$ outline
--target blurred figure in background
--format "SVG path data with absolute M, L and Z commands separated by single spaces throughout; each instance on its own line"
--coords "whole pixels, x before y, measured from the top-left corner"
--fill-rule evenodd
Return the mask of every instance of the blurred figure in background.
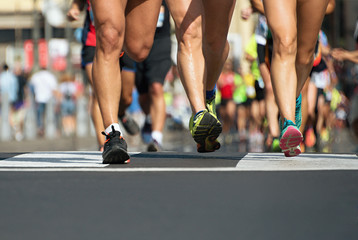
M 358 64 L 358 50 L 349 51 L 341 48 L 334 48 L 331 53 L 334 58 L 339 61 L 343 61 L 345 60 L 353 62 Z
M 57 92 L 58 84 L 55 75 L 48 70 L 43 68 L 39 71 L 33 74 L 30 80 L 30 86 L 33 92 L 35 99 L 36 106 L 37 126 L 37 132 L 39 137 L 44 137 L 44 123 L 46 104 L 51 100 L 58 96 L 58 90 Z
M 60 81 L 59 87 L 60 99 L 60 104 L 61 114 L 62 126 L 65 136 L 70 136 L 74 134 L 75 133 L 76 125 L 76 107 L 77 89 L 73 76 L 67 73 L 65 73 L 61 76 Z
M 242 10 L 241 15 L 242 19 L 246 20 L 250 17 L 252 13 L 259 13 L 258 22 L 256 26 L 255 32 L 255 36 L 257 44 L 257 50 L 260 74 L 264 83 L 264 91 L 265 109 L 268 128 L 268 132 L 266 141 L 265 141 L 267 149 L 270 151 L 282 151 L 279 147 L 279 130 L 278 115 L 279 113 L 278 108 L 273 91 L 271 80 L 270 71 L 273 43 L 271 34 L 268 28 L 263 4 L 261 0 L 250 0 L 251 6 L 247 8 Z
M 165 2 L 163 0 L 158 19 L 156 31 L 152 48 L 147 58 L 143 62 L 137 63 L 136 81 L 136 86 L 139 93 L 139 101 L 144 114 L 146 115 L 144 125 L 142 129 L 142 137 L 144 142 L 148 144 L 147 151 L 159 151 L 162 149 L 163 141 L 163 133 L 166 117 L 166 107 L 164 97 L 164 91 L 163 86 L 165 78 L 172 65 L 171 56 L 170 22 L 169 11 Z
M 231 58 L 228 58 L 225 63 L 221 74 L 217 83 L 218 91 L 220 92 L 221 100 L 219 110 L 219 119 L 221 119 L 223 124 L 222 129 L 222 137 L 225 144 L 230 144 L 232 141 L 232 136 L 230 135 L 230 131 L 234 125 L 235 115 L 236 106 L 233 100 L 233 95 L 236 87 L 235 84 L 235 74 L 233 70 L 233 62 Z
M 241 68 L 242 67 L 238 66 L 238 69 L 234 76 L 235 88 L 235 90 L 233 94 L 233 99 L 236 105 L 236 123 L 238 134 L 238 138 L 240 143 L 246 143 L 248 135 L 247 126 L 249 115 L 249 103 L 248 98 L 246 92 L 246 84 L 244 79 L 241 75 L 242 73 Z M 246 152 L 246 148 L 241 150 Z
M 18 86 L 19 86 L 17 95 L 17 99 L 14 105 L 14 111 L 12 119 L 14 129 L 15 133 L 15 139 L 20 142 L 23 138 L 24 123 L 26 112 L 27 98 L 29 90 L 28 89 L 27 75 L 25 74 L 20 65 L 16 65 L 14 70 L 14 74 L 16 75 L 18 82 Z
M 3 67 L 3 71 L 0 74 L 0 101 L 4 101 L 7 96 L 7 100 L 10 105 L 8 120 L 10 122 L 10 126 L 14 129 L 14 124 L 12 120 L 12 117 L 16 108 L 16 103 L 18 96 L 19 85 L 16 77 L 9 69 L 8 65 L 4 63 Z
M 265 115 L 264 87 L 264 83 L 260 73 L 258 62 L 258 54 L 257 49 L 256 34 L 253 34 L 250 39 L 248 43 L 245 47 L 245 59 L 251 63 L 251 70 L 250 74 L 244 77 L 247 82 L 247 93 L 249 97 L 252 100 L 250 106 L 250 113 L 249 136 L 249 152 L 262 152 L 264 149 L 263 142 L 264 138 L 262 130 L 263 130 L 263 122 Z M 250 76 L 254 78 L 252 79 L 248 76 L 252 75 Z
M 318 148 L 317 141 L 319 138 L 323 129 L 327 123 L 328 118 L 327 111 L 329 112 L 330 94 L 327 92 L 331 89 L 332 83 L 337 83 L 336 77 L 332 79 L 335 75 L 333 67 L 331 63 L 331 59 L 329 58 L 330 46 L 328 42 L 328 39 L 324 32 L 321 29 L 319 36 L 316 46 L 315 51 L 315 56 L 317 56 L 313 64 L 312 70 L 310 74 L 310 80 L 308 83 L 307 95 L 308 103 L 308 108 L 307 129 L 305 132 L 305 144 L 307 148 L 311 148 L 315 146 Z M 327 66 L 331 66 L 330 68 Z
M 354 38 L 356 43 L 356 49 L 351 51 L 340 48 L 336 48 L 331 51 L 331 54 L 334 59 L 338 61 L 349 61 L 358 64 L 358 20 L 357 18 L 356 25 L 354 34 Z M 355 83 L 355 87 L 352 98 L 351 99 L 350 107 L 349 122 L 351 126 L 353 132 L 356 137 L 358 138 L 358 82 Z M 343 108 L 340 112 L 343 114 Z M 357 150 L 358 152 L 358 147 Z

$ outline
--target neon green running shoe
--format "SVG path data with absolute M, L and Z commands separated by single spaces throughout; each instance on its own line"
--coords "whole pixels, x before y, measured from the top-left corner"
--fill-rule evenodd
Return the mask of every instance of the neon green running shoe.
M 215 115 L 207 110 L 203 110 L 203 111 L 199 113 L 195 116 L 193 115 L 190 119 L 189 126 L 191 134 L 194 140 L 197 144 L 197 152 L 212 152 L 220 148 L 220 143 L 216 140 L 222 131 L 222 126 L 220 122 Z
M 279 140 L 278 138 L 274 138 L 271 146 L 271 151 L 274 152 L 281 152 L 281 149 L 279 145 Z
M 215 101 L 216 97 L 215 93 L 210 99 L 206 99 L 206 107 L 209 112 L 213 114 L 214 114 L 214 115 L 217 119 L 216 108 Z

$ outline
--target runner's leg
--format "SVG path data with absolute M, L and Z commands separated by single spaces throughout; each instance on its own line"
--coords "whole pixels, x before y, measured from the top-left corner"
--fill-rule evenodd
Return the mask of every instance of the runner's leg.
M 162 0 L 129 0 L 126 9 L 126 25 L 125 48 L 126 52 L 134 61 L 140 62 L 144 60 L 148 55 L 152 47 L 155 32 Z
M 278 106 L 282 117 L 295 122 L 295 106 L 296 100 L 297 78 L 295 68 L 295 64 L 297 48 L 297 32 L 296 28 L 297 24 L 296 15 L 296 0 L 264 0 L 265 11 L 269 27 L 272 33 L 274 42 L 271 70 L 272 84 Z
M 90 112 L 91 116 L 94 126 L 96 134 L 97 142 L 99 146 L 100 147 L 104 145 L 105 137 L 100 133 L 102 132 L 104 128 L 101 114 L 96 96 L 93 88 L 92 71 L 92 63 L 85 65 L 85 71 L 90 82 L 92 87 L 92 91 L 90 108 Z
M 183 0 L 167 0 L 167 3 L 175 23 L 176 36 L 178 41 L 178 53 L 177 57 L 178 61 L 178 68 L 180 77 L 186 92 L 194 114 L 202 110 L 206 109 L 204 92 L 205 88 L 204 81 L 204 60 L 202 48 L 202 14 L 203 10 L 201 1 Z
M 129 107 L 132 102 L 132 94 L 134 86 L 135 78 L 135 73 L 134 71 L 122 70 L 121 75 L 123 84 L 119 109 L 119 115 L 117 116 L 124 116 L 125 114 L 126 109 Z
M 298 97 L 309 74 L 312 68 L 314 51 L 318 36 L 326 10 L 329 0 L 298 0 L 297 3 L 297 43 L 297 49 L 296 68 L 298 84 L 297 87 L 296 97 Z
M 124 12 L 126 4 L 126 0 L 117 0 L 97 1 L 93 0 L 91 1 L 95 19 L 97 42 L 96 53 L 94 59 L 92 72 L 94 87 L 101 111 L 103 122 L 105 128 L 109 126 L 113 123 L 118 123 L 118 111 L 121 92 L 121 81 L 120 68 L 118 62 L 122 49 L 124 36 L 125 24 Z
M 206 63 L 206 67 L 205 76 L 207 86 L 206 87 L 207 90 L 213 90 L 221 72 L 224 64 L 228 56 L 229 50 L 229 45 L 227 40 L 227 36 L 231 20 L 235 5 L 236 0 L 224 0 L 219 2 L 216 0 L 202 0 L 204 11 L 204 28 L 203 49 Z

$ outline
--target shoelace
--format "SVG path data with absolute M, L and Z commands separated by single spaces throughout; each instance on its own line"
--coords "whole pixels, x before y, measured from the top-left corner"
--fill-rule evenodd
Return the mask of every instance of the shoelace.
M 106 142 L 111 138 L 112 138 L 116 135 L 115 131 L 116 132 L 113 125 L 110 127 L 112 128 L 112 132 L 111 132 L 108 134 L 104 131 L 101 132 L 103 136 L 104 135 L 106 137 L 106 141 L 104 142 Z M 120 136 L 118 137 L 122 138 L 124 137 Z

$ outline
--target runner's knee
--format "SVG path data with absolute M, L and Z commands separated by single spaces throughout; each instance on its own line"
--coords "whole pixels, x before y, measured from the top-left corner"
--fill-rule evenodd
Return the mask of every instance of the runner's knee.
M 151 95 L 154 96 L 162 96 L 163 94 L 163 86 L 162 84 L 158 82 L 154 82 L 150 87 L 149 90 Z
M 306 66 L 311 66 L 314 60 L 313 54 L 314 52 L 314 47 L 313 47 L 310 49 L 302 51 L 298 50 L 297 56 L 296 59 L 296 65 L 299 66 L 305 67 Z
M 137 62 L 141 62 L 145 60 L 149 54 L 150 51 L 153 43 L 153 40 L 145 39 L 143 40 L 142 38 L 142 40 L 126 42 L 126 52 L 133 60 Z
M 105 55 L 108 54 L 118 53 L 118 56 L 121 51 L 122 46 L 121 45 L 121 39 L 124 35 L 124 31 L 113 26 L 109 25 L 103 25 L 103 27 L 98 28 L 97 31 L 97 37 L 101 44 L 99 45 L 101 50 L 103 51 Z
M 274 54 L 275 54 L 280 57 L 283 58 L 291 56 L 291 57 L 295 57 L 295 56 L 297 52 L 297 41 L 296 36 L 290 36 L 286 35 L 282 36 L 279 35 L 274 37 L 275 38 L 278 40 L 274 41 Z
M 205 43 L 204 47 L 212 53 L 216 53 L 220 54 L 224 52 L 225 54 L 227 53 L 228 55 L 230 48 L 229 44 L 226 38 L 218 37 L 206 37 L 204 43 Z
M 201 23 L 200 24 L 197 20 L 192 22 L 188 25 L 186 27 L 182 27 L 186 24 L 182 22 L 181 27 L 180 27 L 176 27 L 176 36 L 179 44 L 182 49 L 182 47 L 186 48 L 190 46 L 194 48 L 195 47 L 197 47 L 197 44 L 201 45 L 202 38 L 202 34 Z

